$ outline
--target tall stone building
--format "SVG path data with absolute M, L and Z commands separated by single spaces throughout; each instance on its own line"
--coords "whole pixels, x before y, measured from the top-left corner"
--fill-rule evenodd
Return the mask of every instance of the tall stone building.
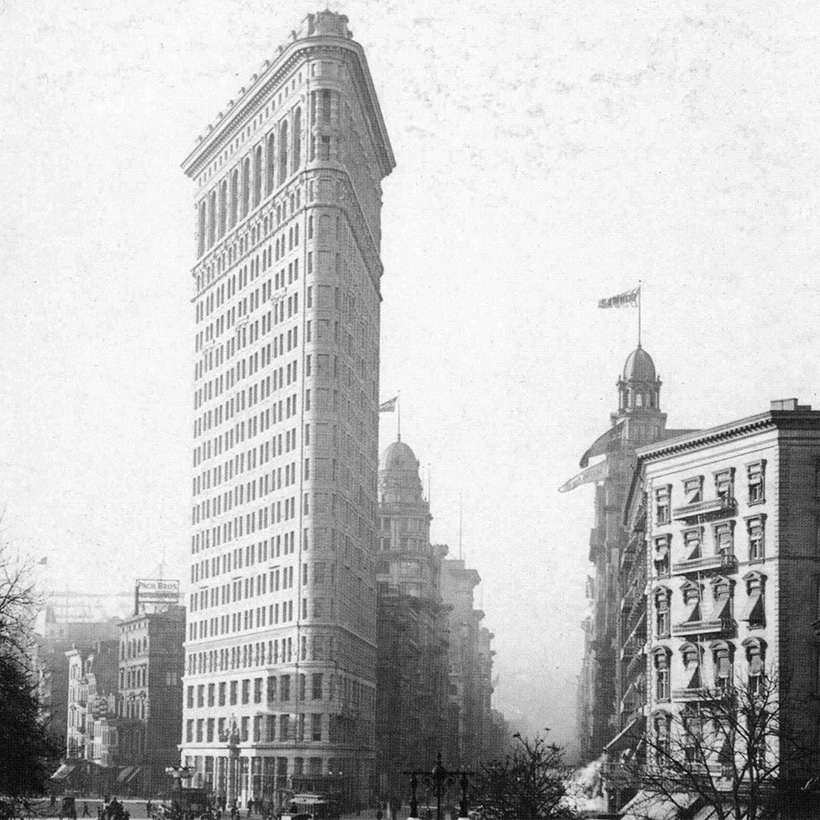
M 404 797 L 407 791 L 407 771 L 429 768 L 436 752 L 442 749 L 445 736 L 448 695 L 448 614 L 441 597 L 441 563 L 447 548 L 431 545 L 429 536 L 430 514 L 429 502 L 424 498 L 418 462 L 411 448 L 400 440 L 389 445 L 382 455 L 379 476 L 379 550 L 377 559 L 378 605 L 377 702 L 376 739 L 380 794 L 393 802 Z
M 793 400 L 772 402 L 770 411 L 638 449 L 626 510 L 635 565 L 641 565 L 642 584 L 624 590 L 625 607 L 644 623 L 634 647 L 626 647 L 634 668 L 632 679 L 644 682 L 623 713 L 623 748 L 638 754 L 637 740 L 645 731 L 650 739 L 647 759 L 665 746 L 699 766 L 702 760 L 718 792 L 749 789 L 749 779 L 768 770 L 776 771 L 793 817 L 807 801 L 816 812 L 817 792 L 804 789 L 810 778 L 816 779 L 820 680 L 820 413 Z M 711 738 L 709 702 L 732 686 L 757 691 L 764 685 L 775 686 L 771 701 L 777 704 L 777 732 L 759 735 L 751 749 L 750 736 L 740 733 L 734 745 L 729 732 Z M 753 755 L 759 758 L 757 769 L 743 762 Z M 612 748 L 613 761 L 622 758 L 622 748 Z
M 660 382 L 651 356 L 639 345 L 628 357 L 618 383 L 618 409 L 610 416 L 610 428 L 589 448 L 580 465 L 586 468 L 590 457 L 605 455 L 603 462 L 589 469 L 595 482 L 594 526 L 591 531 L 589 558 L 595 569 L 586 589 L 591 602 L 591 617 L 584 625 L 586 654 L 580 682 L 581 690 L 578 705 L 578 726 L 582 733 L 578 739 L 582 758 L 593 759 L 599 757 L 608 743 L 620 730 L 620 699 L 623 695 L 620 685 L 620 594 L 619 579 L 623 554 L 627 545 L 627 532 L 623 522 L 623 509 L 636 448 L 685 431 L 667 431 L 666 416 L 660 409 Z
M 286 799 L 298 790 L 331 791 L 351 805 L 365 801 L 375 790 L 374 768 L 376 599 L 374 561 L 378 453 L 377 438 L 380 298 L 381 181 L 395 164 L 363 50 L 349 32 L 346 17 L 327 11 L 309 16 L 217 116 L 182 165 L 196 185 L 197 257 L 192 271 L 195 330 L 193 488 L 190 592 L 182 759 L 196 770 L 195 782 L 209 782 L 228 799 Z

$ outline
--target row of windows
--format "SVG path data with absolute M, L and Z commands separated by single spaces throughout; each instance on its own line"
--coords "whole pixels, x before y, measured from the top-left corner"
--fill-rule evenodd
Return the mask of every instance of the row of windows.
M 189 685 L 186 691 L 186 702 L 187 708 L 214 706 L 259 704 L 265 701 L 269 703 L 290 701 L 292 694 L 291 689 L 292 675 L 286 674 L 279 676 L 268 676 L 267 681 L 262 677 L 209 684 Z M 292 695 L 301 701 L 307 700 L 308 694 L 312 700 L 322 700 L 324 696 L 324 673 L 314 673 L 310 676 L 301 674 L 292 677 L 296 688 Z M 331 686 L 329 693 L 331 701 L 335 696 L 335 678 L 331 677 Z
M 289 176 L 297 171 L 301 165 L 302 145 L 302 112 L 300 107 L 296 107 L 287 118 L 282 121 L 215 188 L 211 190 L 199 204 L 198 243 L 198 256 L 201 256 L 241 220 L 261 204 L 263 195 L 263 181 L 265 196 L 271 195 L 276 185 L 282 186 Z
M 746 465 L 747 489 L 747 504 L 751 506 L 765 502 L 765 475 L 766 461 L 762 460 Z M 714 499 L 725 504 L 733 503 L 735 498 L 735 468 L 728 468 L 713 473 L 715 495 Z M 669 524 L 672 518 L 672 485 L 665 485 L 655 490 L 655 520 L 658 525 Z M 700 475 L 687 478 L 682 481 L 682 507 L 699 504 L 705 501 L 704 477 Z
M 268 743 L 294 741 L 299 742 L 310 741 L 317 742 L 327 739 L 323 732 L 324 717 L 322 713 L 285 714 L 254 715 L 251 734 L 251 718 L 247 716 L 241 717 L 238 722 L 238 742 L 263 742 Z M 186 720 L 186 742 L 209 743 L 224 743 L 228 740 L 226 718 L 202 718 Z
M 708 653 L 711 658 L 711 680 L 703 666 L 703 660 L 706 653 L 703 647 L 690 643 L 685 644 L 680 648 L 681 659 L 684 669 L 681 690 L 688 691 L 713 688 L 724 689 L 738 684 L 734 677 L 735 646 L 731 643 L 720 641 L 709 644 Z M 672 659 L 672 651 L 664 646 L 653 650 L 652 657 L 655 698 L 659 701 L 669 701 L 672 697 L 670 672 Z M 746 665 L 746 683 L 753 692 L 760 685 L 764 672 L 766 642 L 759 639 L 747 639 L 744 643 Z
M 695 624 L 702 622 L 714 623 L 731 621 L 734 615 L 734 581 L 725 577 L 719 576 L 710 581 L 712 604 L 710 610 L 704 610 L 705 601 L 704 597 L 705 585 L 688 580 L 680 587 L 680 593 L 685 609 L 680 625 Z M 749 573 L 744 578 L 747 596 L 740 620 L 746 621 L 750 628 L 765 627 L 765 577 L 759 573 Z M 656 634 L 659 638 L 668 637 L 671 632 L 671 612 L 673 593 L 668 587 L 660 587 L 653 592 Z
M 681 531 L 682 548 L 679 554 L 679 561 L 696 561 L 710 554 L 728 559 L 735 558 L 735 521 L 724 521 L 711 526 L 712 542 L 712 551 L 707 553 L 705 538 L 706 529 L 702 526 L 686 528 Z M 757 515 L 746 518 L 746 543 L 748 559 L 751 563 L 765 560 L 765 515 Z M 673 551 L 673 537 L 670 533 L 653 538 L 653 562 L 658 576 L 669 575 L 671 567 L 670 561 Z

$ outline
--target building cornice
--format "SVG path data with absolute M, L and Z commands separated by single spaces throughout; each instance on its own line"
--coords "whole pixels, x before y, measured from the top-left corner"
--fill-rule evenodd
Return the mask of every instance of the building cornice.
M 284 79 L 300 63 L 322 55 L 345 56 L 355 58 L 350 61 L 355 68 L 353 75 L 361 92 L 361 101 L 375 138 L 374 143 L 382 176 L 387 176 L 396 164 L 363 50 L 359 43 L 336 36 L 307 36 L 282 48 L 272 64 L 267 61 L 263 63 L 261 75 L 253 74 L 249 89 L 241 88 L 238 102 L 229 101 L 227 113 L 220 111 L 215 122 L 208 125 L 205 132 L 198 138 L 196 146 L 188 155 L 180 166 L 189 177 L 194 178 L 226 145 L 269 100 Z

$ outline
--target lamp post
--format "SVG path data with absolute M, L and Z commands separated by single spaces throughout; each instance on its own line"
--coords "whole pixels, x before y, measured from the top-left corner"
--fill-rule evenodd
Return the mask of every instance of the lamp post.
M 222 738 L 226 741 L 228 752 L 228 779 L 226 799 L 226 806 L 229 813 L 234 802 L 237 798 L 237 769 L 239 754 L 240 735 L 238 729 L 235 718 L 232 716 L 230 725 L 227 732 Z
M 468 814 L 468 802 L 467 793 L 469 786 L 469 776 L 473 772 L 463 771 L 447 771 L 443 764 L 441 751 L 437 756 L 437 761 L 432 771 L 417 771 L 407 772 L 411 777 L 410 817 L 418 818 L 418 809 L 417 790 L 420 782 L 427 787 L 432 789 L 436 799 L 436 820 L 442 820 L 442 798 L 447 792 L 449 786 L 458 783 L 461 794 L 460 807 L 460 817 L 466 818 Z

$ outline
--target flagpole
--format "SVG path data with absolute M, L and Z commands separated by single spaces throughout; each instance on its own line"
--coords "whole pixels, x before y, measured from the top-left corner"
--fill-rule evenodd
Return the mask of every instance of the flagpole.
M 638 347 L 641 347 L 641 335 L 642 313 L 642 280 L 639 279 L 638 294 Z
M 401 410 L 400 395 L 400 391 L 398 391 L 397 402 L 397 421 L 398 425 L 397 434 L 397 441 L 401 442 Z

